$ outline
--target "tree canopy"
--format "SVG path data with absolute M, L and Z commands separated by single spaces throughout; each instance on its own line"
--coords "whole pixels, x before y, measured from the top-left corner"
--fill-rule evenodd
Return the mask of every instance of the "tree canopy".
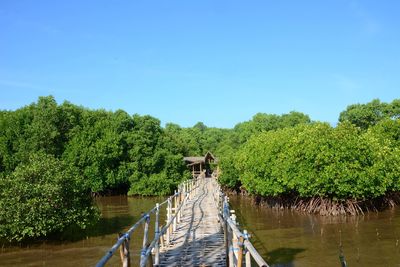
M 375 99 L 369 103 L 351 105 L 340 114 L 338 126 L 334 127 L 326 123 L 313 122 L 308 115 L 294 111 L 282 115 L 259 113 L 255 114 L 251 120 L 239 123 L 232 129 L 208 127 L 202 121 L 187 129 L 171 122 L 162 128 L 158 119 L 147 115 L 130 115 L 123 111 L 92 110 L 66 102 L 59 105 L 52 96 L 38 98 L 37 102 L 13 111 L 0 111 L 0 236 L 13 240 L 43 236 L 62 230 L 72 225 L 83 228 L 96 218 L 96 212 L 92 205 L 90 194 L 124 193 L 131 195 L 165 195 L 171 193 L 181 181 L 191 177 L 183 160 L 183 156 L 198 156 L 210 151 L 219 158 L 219 164 L 222 171 L 219 182 L 227 187 L 244 189 L 250 193 L 265 196 L 277 196 L 292 194 L 303 197 L 319 196 L 337 200 L 374 198 L 400 190 L 400 100 L 394 100 L 388 104 Z

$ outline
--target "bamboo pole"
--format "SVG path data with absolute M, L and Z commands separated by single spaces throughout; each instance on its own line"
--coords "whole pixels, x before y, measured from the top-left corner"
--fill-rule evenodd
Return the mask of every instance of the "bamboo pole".
M 238 258 L 237 267 L 242 267 L 243 257 L 243 244 L 244 240 L 243 236 L 241 236 L 239 237 L 238 250 Z
M 145 255 L 148 245 L 148 236 L 150 220 L 150 215 L 146 214 L 146 218 L 144 228 L 144 232 L 143 241 L 141 257 L 141 263 L 145 261 Z
M 172 213 L 171 209 L 172 209 L 171 197 L 168 198 L 167 211 L 167 216 L 166 225 L 168 225 L 171 219 L 171 215 Z M 170 243 L 171 233 L 171 229 L 170 225 L 167 229 L 166 238 L 166 243 L 168 244 Z
M 159 233 L 159 207 L 160 207 L 159 203 L 156 203 L 156 207 L 155 224 L 155 235 L 156 237 Z M 155 257 L 154 261 L 156 267 L 157 266 L 159 265 L 159 255 L 160 249 L 159 245 L 159 240 L 157 240 L 154 249 Z
M 178 203 L 177 206 L 179 207 L 181 202 L 180 191 L 178 186 L 178 192 L 177 199 Z M 180 217 L 181 213 L 179 210 L 177 213 L 177 223 L 180 223 Z
M 224 243 L 226 250 L 226 256 L 227 254 L 226 261 L 226 265 L 229 266 L 230 266 L 230 259 L 229 255 L 230 251 L 229 236 L 227 225 L 227 223 L 225 219 L 223 217 L 223 223 L 224 239 Z
M 251 267 L 251 255 L 248 249 L 246 247 L 245 254 L 245 266 L 247 267 Z M 250 238 L 249 237 L 248 232 L 247 230 L 243 230 L 243 233 L 246 239 Z M 243 242 L 244 244 L 244 241 Z
M 120 256 L 122 264 L 123 267 L 130 267 L 130 260 L 129 243 L 129 238 L 126 238 L 123 242 L 120 247 Z M 123 235 L 124 234 L 120 233 L 118 235 L 118 239 L 122 237 Z
M 182 187 L 181 185 L 180 187 L 179 196 L 180 202 L 179 200 L 179 204 L 183 203 L 184 200 L 182 196 L 183 196 Z M 178 222 L 181 222 L 183 207 L 179 210 L 178 215 Z
M 236 266 L 238 258 L 238 248 L 239 250 L 238 243 L 238 238 L 234 231 L 232 231 L 232 246 L 233 250 L 234 262 L 235 266 Z M 234 224 L 235 226 L 236 224 L 236 218 L 235 211 L 233 210 L 231 210 L 231 215 L 230 217 Z
M 175 216 L 177 212 L 178 206 L 177 204 L 178 200 L 177 201 L 178 197 L 176 194 L 176 190 L 175 189 L 174 199 L 173 197 L 174 201 L 174 214 L 172 216 L 174 217 L 173 222 L 173 231 L 176 231 L 177 225 L 177 216 Z

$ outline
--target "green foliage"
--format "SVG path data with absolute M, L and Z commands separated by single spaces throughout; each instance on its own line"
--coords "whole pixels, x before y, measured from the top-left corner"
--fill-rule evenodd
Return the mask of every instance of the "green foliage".
M 129 130 L 129 124 L 125 121 L 130 119 L 128 115 L 121 112 L 113 113 L 99 110 L 94 112 L 88 111 L 83 112 L 82 117 L 82 125 L 75 128 L 71 136 L 71 140 L 66 144 L 62 159 L 81 170 L 82 182 L 94 192 L 104 191 L 107 188 L 114 188 L 123 183 L 127 182 L 127 178 L 123 178 L 119 173 L 120 164 L 124 157 L 124 153 L 126 146 L 124 138 Z
M 30 156 L 27 163 L 19 166 L 11 174 L 3 176 L 0 180 L 0 237 L 10 240 L 20 240 L 28 238 L 33 238 L 45 236 L 51 233 L 59 232 L 70 226 L 77 226 L 82 229 L 86 228 L 93 220 L 97 219 L 97 213 L 95 209 L 92 205 L 92 201 L 87 189 L 83 187 L 77 177 L 77 170 L 67 165 L 52 156 L 42 153 L 38 153 Z
M 295 126 L 299 124 L 307 124 L 311 122 L 309 116 L 299 112 L 293 111 L 288 114 L 278 115 L 272 114 L 258 113 L 253 116 L 252 120 L 244 122 L 237 124 L 234 128 L 234 137 L 233 137 L 236 148 L 245 143 L 249 138 L 255 134 L 266 131 L 270 131 Z
M 399 170 L 399 163 L 398 150 L 393 148 L 390 140 L 378 136 L 371 131 L 364 133 L 350 123 L 343 123 L 334 128 L 327 124 L 315 123 L 310 125 L 303 125 L 259 134 L 250 139 L 239 152 L 236 162 L 243 185 L 249 192 L 266 196 L 274 196 L 294 192 L 303 197 L 320 196 L 336 199 L 354 198 L 359 199 L 372 198 L 384 195 L 388 191 L 398 190 L 398 181 L 397 174 Z
M 240 180 L 239 179 L 239 174 L 237 170 L 236 165 L 235 154 L 233 153 L 227 153 L 229 154 L 224 154 L 224 157 L 222 157 L 219 163 L 220 168 L 223 170 L 221 174 L 218 179 L 219 183 L 222 185 L 232 188 L 239 188 L 241 184 Z
M 128 194 L 131 195 L 141 195 L 145 196 L 156 195 L 165 195 L 170 194 L 173 189 L 176 188 L 177 182 L 172 179 L 164 172 L 160 172 L 162 173 L 151 174 L 148 176 L 140 177 L 140 179 L 135 179 L 130 188 Z
M 30 155 L 39 152 L 51 155 L 78 170 L 77 174 L 83 187 L 88 187 L 93 192 L 104 192 L 108 191 L 127 192 L 132 184 L 140 179 L 163 173 L 171 176 L 171 188 L 162 192 L 170 193 L 177 182 L 184 178 L 186 169 L 182 161 L 183 154 L 189 153 L 192 148 L 198 148 L 197 142 L 186 142 L 195 136 L 179 127 L 170 127 L 164 130 L 160 125 L 160 121 L 150 116 L 129 115 L 121 110 L 114 112 L 102 110 L 91 110 L 76 106 L 66 102 L 58 106 L 53 97 L 39 97 L 38 102 L 12 112 L 1 111 L 0 116 L 0 173 L 11 174 L 17 166 L 27 164 Z M 149 189 L 155 194 L 160 194 L 156 189 Z
M 400 118 L 395 120 L 391 119 L 386 119 L 381 121 L 375 126 L 370 128 L 369 130 L 375 135 L 381 138 L 391 140 L 393 146 L 396 147 L 400 147 Z
M 321 196 L 336 199 L 356 198 L 361 199 L 381 196 L 389 191 L 400 191 L 400 99 L 385 104 L 376 99 L 369 103 L 352 105 L 340 114 L 340 124 L 334 128 L 324 123 L 312 123 L 308 115 L 294 111 L 281 115 L 258 113 L 250 120 L 238 124 L 232 129 L 208 127 L 200 121 L 192 127 L 184 128 L 171 123 L 162 128 L 159 120 L 150 116 L 130 115 L 123 111 L 90 110 L 67 102 L 58 105 L 52 96 L 38 98 L 37 102 L 14 111 L 0 111 L 0 235 L 13 240 L 43 236 L 75 224 L 83 228 L 96 216 L 91 206 L 90 192 L 125 192 L 131 195 L 169 195 L 182 180 L 191 177 L 181 157 L 202 155 L 211 150 L 219 159 L 219 166 L 222 171 L 219 180 L 221 184 L 234 188 L 242 187 L 251 193 L 266 196 L 275 196 L 293 193 L 304 197 Z
M 140 195 L 159 195 L 170 194 L 176 187 L 179 182 L 190 177 L 182 158 L 184 153 L 190 150 L 184 137 L 180 143 L 174 132 L 182 132 L 188 139 L 193 139 L 189 132 L 178 127 L 170 127 L 171 131 L 162 129 L 159 120 L 150 116 L 129 115 L 123 111 L 110 112 L 103 110 L 91 110 L 66 102 L 59 106 L 52 96 L 39 98 L 38 102 L 14 111 L 0 111 L 0 118 L 0 203 L 0 235 L 12 240 L 45 236 L 75 224 L 82 228 L 93 218 L 93 214 L 89 192 L 127 192 Z
M 396 99 L 391 103 L 386 103 L 382 102 L 381 103 L 379 99 L 375 99 L 370 102 L 365 104 L 355 104 L 348 106 L 346 110 L 340 113 L 339 120 L 341 122 L 348 121 L 364 130 L 368 129 L 371 126 L 375 125 L 379 122 L 385 119 L 394 119 L 399 118 L 400 114 L 400 100 Z

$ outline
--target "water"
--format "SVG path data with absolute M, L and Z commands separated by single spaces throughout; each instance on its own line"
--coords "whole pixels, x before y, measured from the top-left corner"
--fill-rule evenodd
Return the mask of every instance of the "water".
M 271 266 L 340 266 L 339 255 L 340 244 L 349 267 L 358 266 L 400 266 L 400 208 L 389 210 L 379 213 L 370 213 L 364 216 L 352 217 L 324 217 L 299 213 L 290 211 L 277 211 L 253 205 L 248 199 L 239 197 L 232 197 L 231 202 L 237 213 L 241 226 L 248 230 L 252 235 L 252 242 Z M 131 224 L 139 219 L 142 212 L 151 209 L 157 202 L 161 202 L 164 198 L 129 198 L 123 196 L 97 198 L 97 203 L 103 215 L 101 221 L 94 227 L 83 233 L 77 232 L 69 234 L 69 240 L 38 242 L 28 245 L 14 247 L 6 246 L 0 249 L 0 266 L 69 266 L 73 267 L 84 266 L 93 266 L 116 241 L 117 233 L 127 230 Z M 136 264 L 142 243 L 143 229 L 139 228 L 131 240 Z M 120 266 L 118 253 L 113 258 L 109 266 Z
M 317 266 L 336 267 L 341 266 L 339 258 L 341 248 L 348 266 L 400 266 L 400 207 L 378 213 L 369 213 L 363 216 L 326 217 L 285 210 L 278 211 L 254 205 L 247 198 L 238 196 L 230 199 L 232 206 L 236 211 L 238 219 L 243 229 L 247 229 L 252 235 L 252 241 L 254 245 L 267 262 L 273 266 Z
M 134 198 L 123 196 L 114 196 L 112 197 L 101 197 L 96 200 L 102 214 L 101 221 L 89 230 L 82 232 L 75 232 L 68 235 L 68 240 L 62 241 L 55 241 L 37 242 L 19 247 L 3 247 L 0 252 L 0 266 L 59 266 L 63 267 L 94 266 L 105 254 L 108 249 L 116 242 L 118 233 L 126 231 L 135 222 L 140 219 L 142 212 L 145 212 L 153 208 L 157 202 L 161 202 L 165 198 Z M 133 235 L 131 242 L 131 247 L 135 256 L 133 260 L 138 263 L 143 237 L 143 228 L 139 227 Z M 119 252 L 117 251 L 107 266 L 120 266 Z M 150 220 L 154 222 L 153 215 Z M 162 215 L 165 213 L 161 209 Z M 154 227 L 152 223 L 149 227 Z

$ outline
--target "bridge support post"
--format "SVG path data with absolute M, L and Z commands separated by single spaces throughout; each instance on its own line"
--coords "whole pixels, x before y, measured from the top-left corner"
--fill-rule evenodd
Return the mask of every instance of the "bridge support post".
M 149 245 L 148 239 L 148 235 L 150 222 L 150 216 L 149 214 L 145 214 L 146 218 L 144 227 L 144 231 L 143 242 L 141 254 L 141 261 L 140 259 L 141 265 L 146 262 L 146 252 Z M 150 256 L 151 258 L 151 254 L 150 252 Z
M 171 197 L 168 198 L 167 211 L 167 216 L 166 225 L 170 222 L 172 213 L 172 208 Z M 171 225 L 167 228 L 166 235 L 166 240 L 167 246 L 170 242 L 171 232 Z
M 177 201 L 177 207 L 179 207 L 181 203 L 180 191 L 178 187 L 178 194 L 176 199 Z M 177 223 L 180 223 L 180 217 L 181 211 L 180 213 L 181 209 L 179 212 L 176 212 L 177 218 Z
M 172 217 L 174 217 L 173 222 L 173 231 L 176 231 L 177 225 L 177 218 L 178 202 L 178 197 L 176 193 L 178 192 L 175 189 L 173 201 L 174 203 L 174 214 L 173 212 Z
M 183 203 L 184 199 L 183 196 L 182 185 L 180 185 L 179 190 L 180 194 L 179 195 L 179 204 Z M 178 222 L 181 222 L 182 213 L 183 209 L 183 205 L 182 207 L 178 213 Z
M 189 199 L 192 199 L 193 197 L 193 190 L 192 192 L 193 186 L 193 181 L 194 180 L 190 181 L 189 186 Z
M 156 203 L 156 207 L 155 224 L 155 236 L 159 235 L 159 210 L 160 206 L 159 203 Z M 159 265 L 159 257 L 160 245 L 159 243 L 160 239 L 158 239 L 155 244 L 154 251 L 155 255 L 154 260 L 154 265 L 157 266 Z
M 232 233 L 232 238 L 231 242 L 232 252 L 232 259 L 234 266 L 238 266 L 238 258 L 239 260 L 238 253 L 239 248 L 238 243 L 238 238 L 234 232 L 233 230 Z M 232 210 L 230 211 L 231 215 L 230 217 L 234 224 L 236 225 L 236 217 L 235 212 L 236 211 Z
M 244 240 L 243 236 L 240 236 L 238 242 L 238 258 L 237 267 L 242 267 L 243 261 L 243 248 Z
M 121 246 L 120 247 L 120 256 L 122 264 L 123 267 L 130 267 L 130 260 L 129 243 L 129 238 L 126 238 L 123 242 Z M 119 238 L 124 235 L 120 233 L 119 233 L 118 238 Z
M 245 266 L 247 267 L 251 267 L 251 255 L 248 249 L 246 247 L 245 256 Z M 250 238 L 249 237 L 247 230 L 243 230 L 243 233 L 246 239 Z

